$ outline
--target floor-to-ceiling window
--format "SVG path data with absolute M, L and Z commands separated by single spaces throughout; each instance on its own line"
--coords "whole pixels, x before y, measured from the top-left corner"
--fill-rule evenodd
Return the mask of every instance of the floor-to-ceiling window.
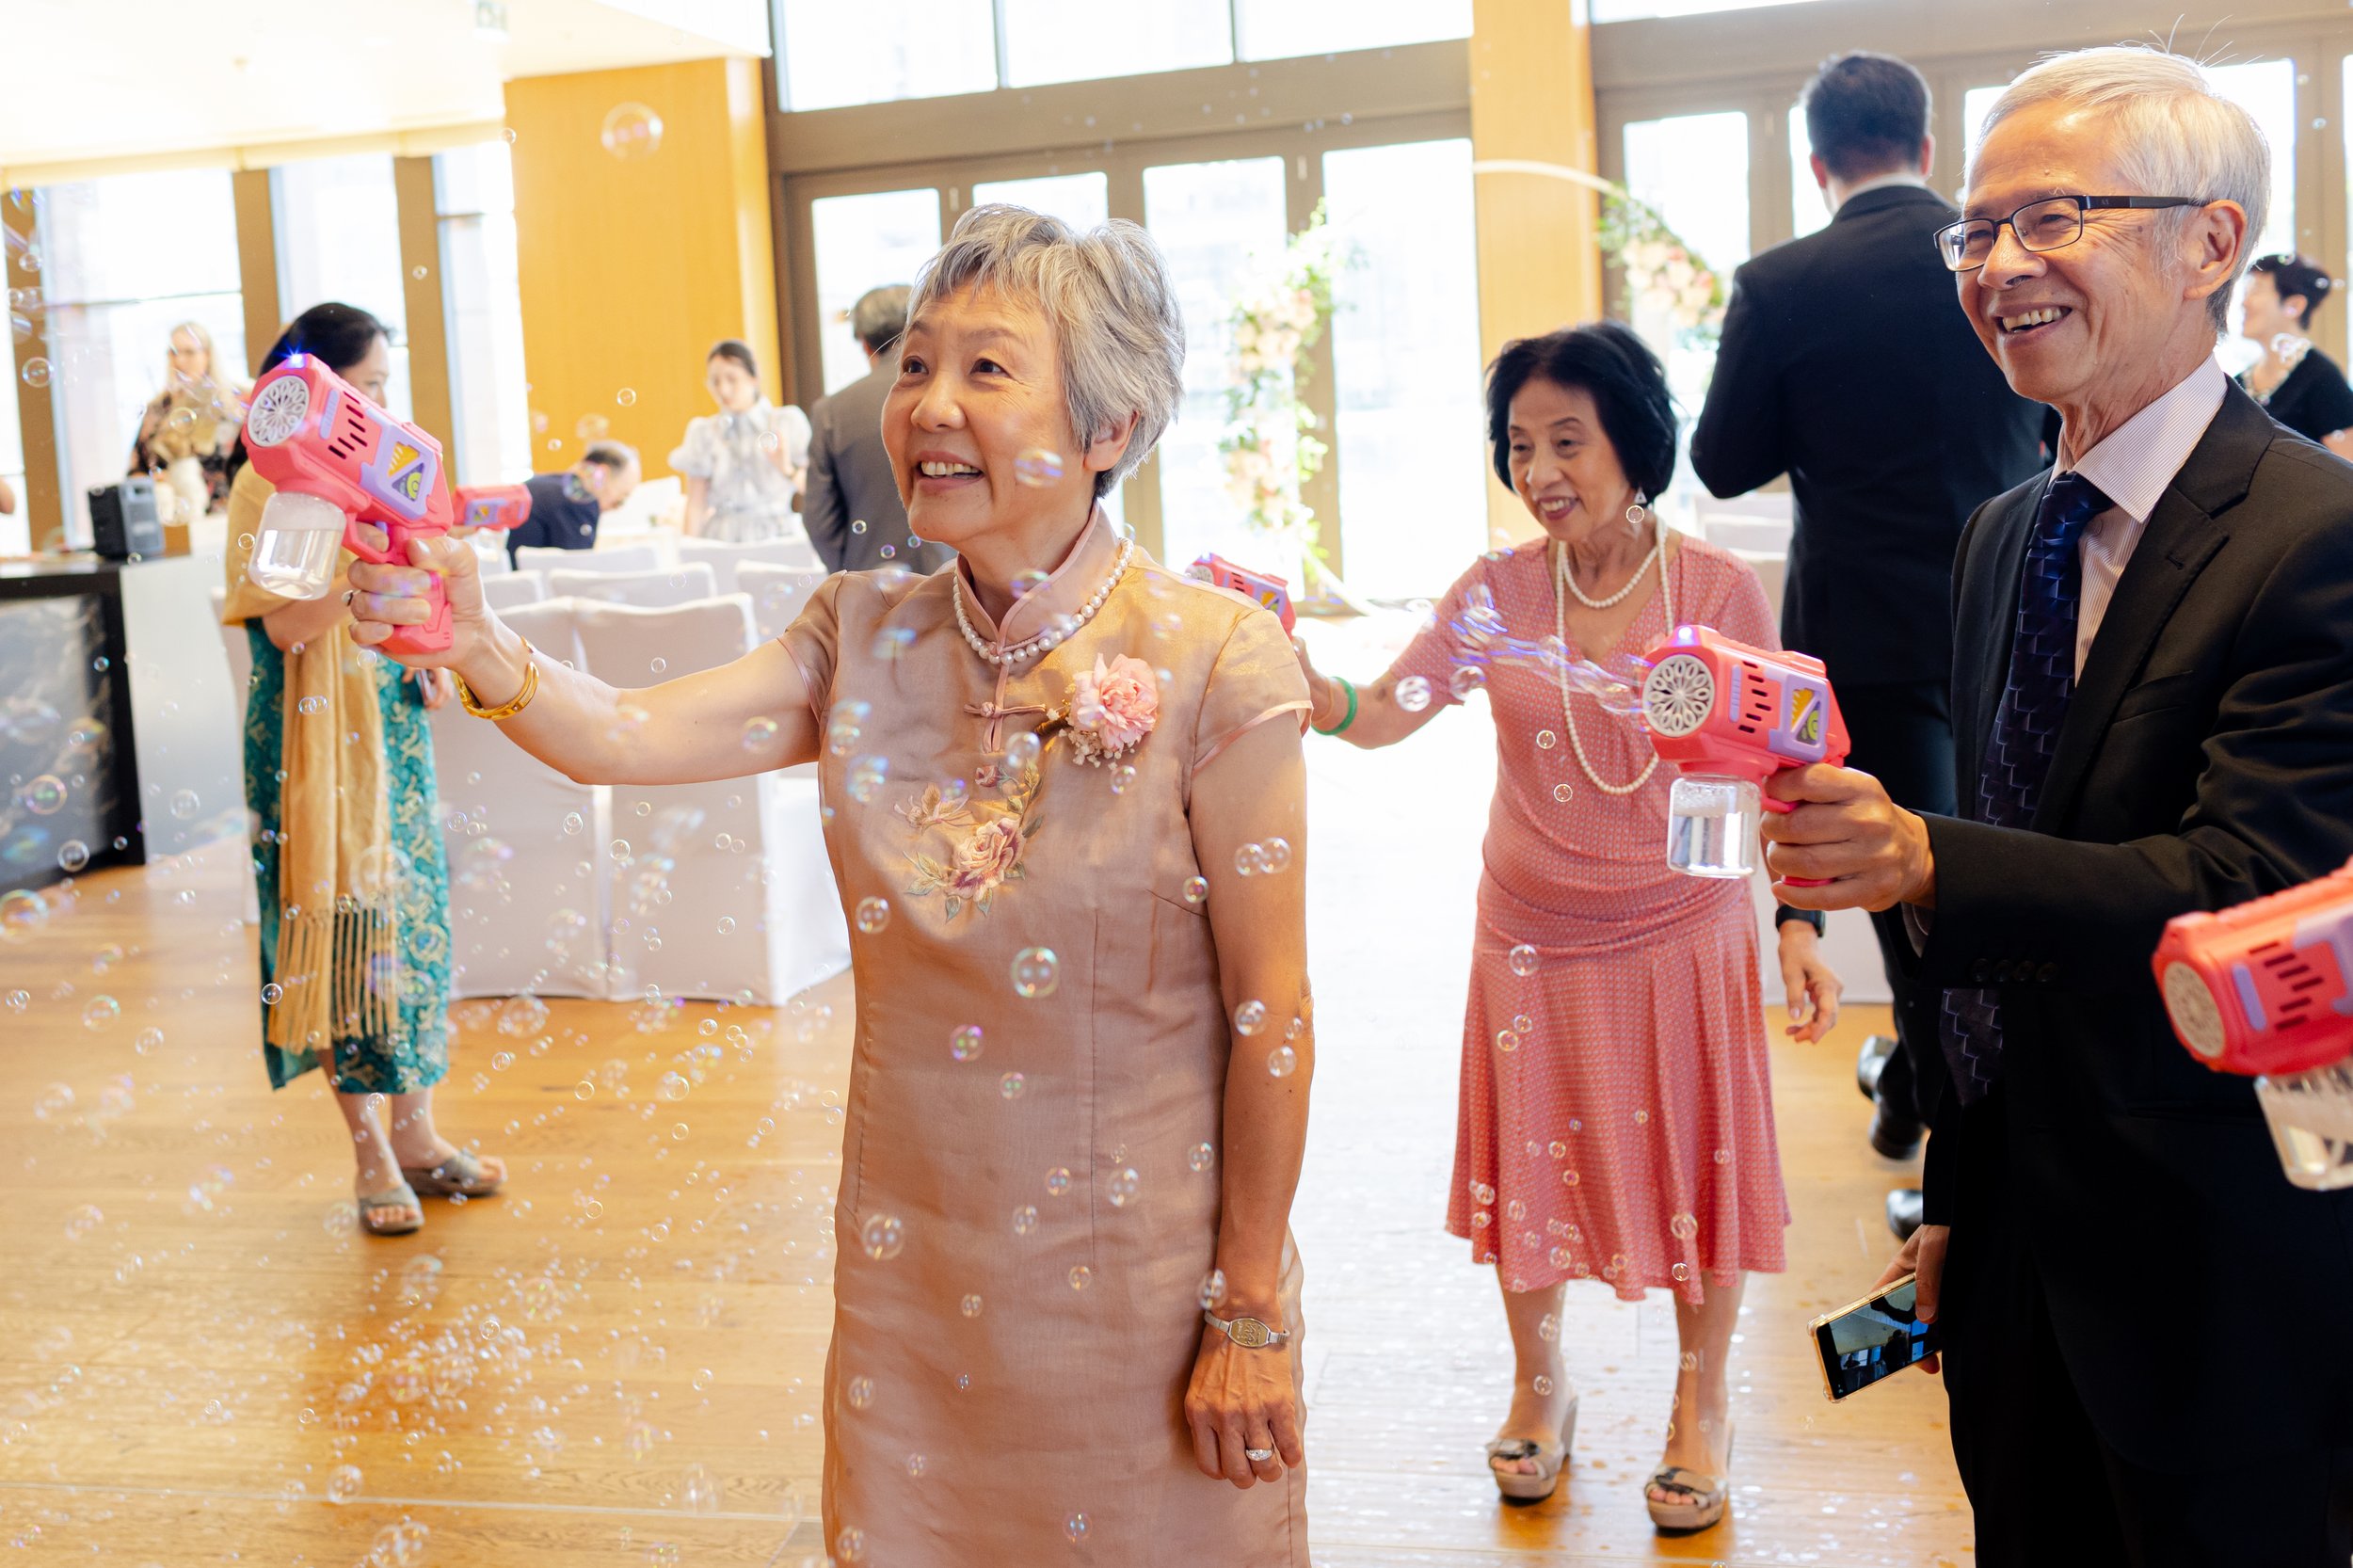
M 435 157 L 434 179 L 442 299 L 448 344 L 454 428 L 452 464 L 460 484 L 514 483 L 532 472 L 527 382 L 524 361 L 510 148 L 502 138 L 441 152 Z
M 404 420 L 413 416 L 406 344 L 407 325 L 396 198 L 391 155 L 382 153 L 307 160 L 281 165 L 270 171 L 280 306 L 289 321 L 312 305 L 333 300 L 367 311 L 390 328 L 392 368 L 385 401 L 389 410 Z
M 939 194 L 936 187 L 879 191 L 822 199 L 811 204 L 810 219 L 815 253 L 814 286 L 821 334 L 824 393 L 833 392 L 869 374 L 869 360 L 848 324 L 850 309 L 862 295 L 875 287 L 912 282 L 920 264 L 937 250 L 941 243 Z

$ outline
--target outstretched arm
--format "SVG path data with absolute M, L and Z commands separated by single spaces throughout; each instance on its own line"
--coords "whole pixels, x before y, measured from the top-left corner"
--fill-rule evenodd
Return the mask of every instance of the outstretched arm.
M 818 732 L 806 679 L 784 647 L 772 640 L 729 664 L 642 689 L 617 689 L 533 649 L 483 604 L 476 557 L 469 545 L 444 538 L 411 542 L 411 567 L 353 563 L 353 639 L 363 646 L 378 646 L 400 627 L 425 622 L 430 607 L 421 595 L 434 572 L 445 580 L 453 630 L 451 647 L 438 653 L 387 655 L 413 667 L 446 667 L 464 680 L 483 707 L 498 708 L 521 694 L 535 668 L 538 686 L 529 704 L 499 725 L 510 740 L 574 780 L 588 783 L 679 783 L 743 776 L 810 760 L 818 754 Z
M 1354 714 L 1351 718 L 1348 688 L 1340 679 L 1323 675 L 1315 668 L 1303 641 L 1294 639 L 1292 644 L 1308 684 L 1313 728 L 1368 750 L 1393 744 L 1410 736 L 1436 716 L 1446 702 L 1425 689 L 1418 706 L 1408 707 L 1399 697 L 1400 679 L 1388 673 L 1370 682 L 1355 685 Z

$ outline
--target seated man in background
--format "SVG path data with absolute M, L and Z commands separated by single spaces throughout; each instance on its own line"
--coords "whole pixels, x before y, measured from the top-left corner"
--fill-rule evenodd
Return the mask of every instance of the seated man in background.
M 879 434 L 884 400 L 898 376 L 897 342 L 904 329 L 910 289 L 904 284 L 870 289 L 851 309 L 850 325 L 871 362 L 868 376 L 818 401 L 810 409 L 812 432 L 802 517 L 809 539 L 828 571 L 866 569 L 889 562 L 927 574 L 948 562 L 953 552 L 933 542 L 912 547 L 895 471 Z
M 639 459 L 633 448 L 618 441 L 600 440 L 589 444 L 580 462 L 567 472 L 534 475 L 525 485 L 533 500 L 526 522 L 507 533 L 505 544 L 512 564 L 522 546 L 577 550 L 593 549 L 601 515 L 625 504 L 642 478 Z

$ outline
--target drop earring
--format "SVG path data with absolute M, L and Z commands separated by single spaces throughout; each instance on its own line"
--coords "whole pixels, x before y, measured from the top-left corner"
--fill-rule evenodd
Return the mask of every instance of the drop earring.
M 1630 533 L 1638 535 L 1648 518 L 1646 510 L 1647 495 L 1638 488 L 1634 502 L 1625 511 L 1625 518 Z

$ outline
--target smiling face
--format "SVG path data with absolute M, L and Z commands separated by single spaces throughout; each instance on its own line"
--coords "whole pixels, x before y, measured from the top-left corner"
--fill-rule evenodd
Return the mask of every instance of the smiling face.
M 714 355 L 707 362 L 706 385 L 722 410 L 731 413 L 741 413 L 752 408 L 760 394 L 758 381 L 738 360 L 728 357 Z
M 2300 296 L 2282 302 L 2272 275 L 2253 272 L 2245 280 L 2242 295 L 2243 320 L 2242 337 L 2268 346 L 2275 337 L 2284 334 L 2302 336 L 2305 329 L 2296 317 L 2305 303 Z
M 338 375 L 362 395 L 380 407 L 385 404 L 389 383 L 390 371 L 389 344 L 382 332 L 371 338 L 366 353 L 351 366 L 333 367 Z
M 1095 475 L 1113 466 L 1126 447 L 1126 433 L 1084 446 L 1069 422 L 1056 334 L 1050 324 L 1029 303 L 995 291 L 965 289 L 928 303 L 901 340 L 898 376 L 884 406 L 882 426 L 913 535 L 962 550 L 974 538 L 1000 531 L 1035 537 L 1092 510 Z
M 1614 447 L 1603 428 L 1595 400 L 1588 390 L 1532 377 L 1513 395 L 1508 417 L 1509 466 L 1516 493 L 1548 536 L 1575 546 L 1612 522 L 1621 530 L 1634 493 Z
M 2081 237 L 2057 249 L 2033 253 L 2005 225 L 1982 268 L 1956 275 L 1956 291 L 1975 328 L 2017 393 L 2066 408 L 2098 396 L 2102 388 L 2138 381 L 2182 340 L 2210 334 L 2203 300 L 2228 281 L 2236 248 L 2235 205 L 2217 201 L 2184 219 L 2174 211 L 2097 209 L 2084 214 Z M 2112 117 L 2057 100 L 2023 107 L 1995 125 L 1979 151 L 1966 193 L 1965 216 L 1999 221 L 2025 203 L 2060 194 L 2200 196 L 2198 191 L 2140 192 L 2117 169 Z M 2220 239 L 2219 264 L 2208 254 Z

